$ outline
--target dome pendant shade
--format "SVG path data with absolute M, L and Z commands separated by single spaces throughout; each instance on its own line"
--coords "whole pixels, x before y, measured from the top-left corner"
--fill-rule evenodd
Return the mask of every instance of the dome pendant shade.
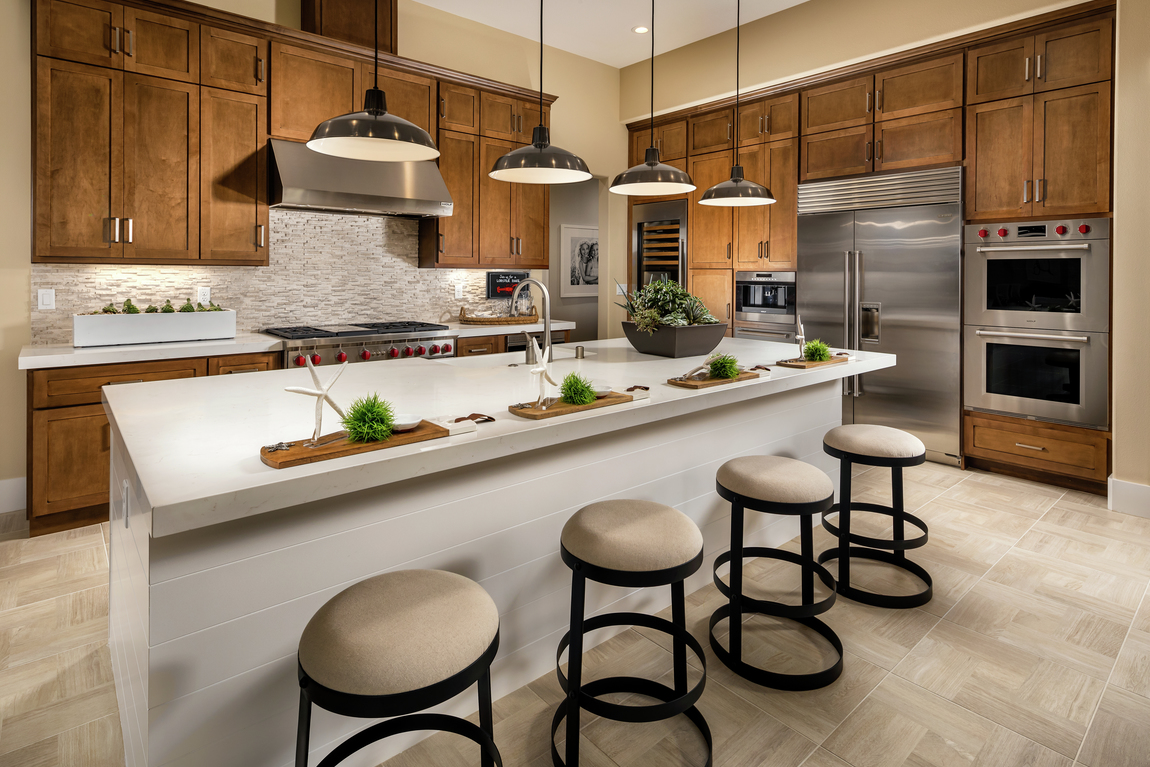
M 366 92 L 363 111 L 343 115 L 324 121 L 317 126 L 306 145 L 309 149 L 324 154 L 348 159 L 387 162 L 401 162 L 435 160 L 440 154 L 430 135 L 415 124 L 387 112 L 385 92 L 373 87 Z
M 729 207 L 740 207 L 768 205 L 777 202 L 769 189 L 763 186 L 745 179 L 742 165 L 737 165 L 732 167 L 730 179 L 710 187 L 699 200 L 699 204 L 712 206 Z
M 568 151 L 550 144 L 548 128 L 541 125 L 534 128 L 532 144 L 509 152 L 498 159 L 489 174 L 492 179 L 508 182 L 532 184 L 561 184 L 582 182 L 593 177 L 584 160 Z
M 646 150 L 645 162 L 629 169 L 618 175 L 611 184 L 610 191 L 614 193 L 631 196 L 655 196 L 685 194 L 697 189 L 687 173 L 674 167 L 660 162 L 659 151 L 656 147 L 650 147 Z

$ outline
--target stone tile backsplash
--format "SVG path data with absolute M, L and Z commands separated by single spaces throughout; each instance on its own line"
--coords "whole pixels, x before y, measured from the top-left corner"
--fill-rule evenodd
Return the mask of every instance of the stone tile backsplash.
M 237 312 L 237 332 L 250 332 L 273 326 L 410 319 L 432 322 L 454 320 L 461 305 L 472 311 L 505 311 L 507 302 L 485 299 L 485 271 L 420 269 L 417 265 L 417 222 L 408 219 L 272 210 L 270 214 L 270 263 L 268 267 L 211 266 L 202 264 L 167 266 L 33 264 L 31 278 L 31 335 L 33 344 L 72 343 L 72 314 L 94 311 L 129 297 L 141 307 L 171 299 L 175 305 L 190 297 L 195 302 L 197 287 L 210 287 L 213 302 Z M 55 288 L 56 310 L 37 311 L 37 290 Z M 463 299 L 455 299 L 455 285 L 463 285 Z

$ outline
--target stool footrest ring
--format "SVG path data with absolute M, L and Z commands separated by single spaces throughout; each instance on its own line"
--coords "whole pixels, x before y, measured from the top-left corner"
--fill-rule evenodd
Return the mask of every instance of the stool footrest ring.
M 450 715 L 421 713 L 402 716 L 375 724 L 357 733 L 341 743 L 320 762 L 318 767 L 333 767 L 359 750 L 377 741 L 400 733 L 428 730 L 449 732 L 467 738 L 481 746 L 497 767 L 502 767 L 501 756 L 492 738 L 477 725 L 464 719 Z
M 891 551 L 904 551 L 921 547 L 928 542 L 928 525 L 916 516 L 904 511 L 900 512 L 890 507 L 871 503 L 851 502 L 849 512 L 871 512 L 885 515 L 910 524 L 922 531 L 922 535 L 916 538 L 903 540 L 896 540 L 872 538 L 851 532 L 848 537 L 850 543 L 870 548 Z M 828 520 L 827 516 L 841 511 L 839 503 L 835 503 L 822 517 L 822 526 L 837 538 L 842 538 L 839 527 Z
M 815 617 L 792 619 L 813 630 L 829 642 L 837 652 L 838 658 L 836 662 L 826 669 L 816 672 L 800 674 L 788 674 L 769 671 L 752 665 L 741 659 L 734 658 L 729 651 L 720 645 L 714 633 L 715 625 L 730 616 L 730 604 L 725 604 L 716 609 L 712 615 L 709 624 L 709 636 L 711 648 L 722 663 L 741 677 L 761 686 L 784 691 L 805 691 L 823 688 L 831 684 L 841 675 L 843 668 L 843 643 L 829 626 Z
M 873 606 L 890 609 L 908 609 L 921 606 L 932 600 L 933 582 L 929 573 L 921 566 L 893 552 L 851 546 L 849 550 L 850 557 L 874 560 L 898 567 L 912 574 L 924 582 L 925 588 L 916 594 L 895 596 L 860 590 L 839 580 L 837 590 L 839 594 L 854 601 Z M 840 549 L 836 547 L 822 552 L 817 559 L 821 564 L 840 557 Z
M 807 563 L 818 577 L 831 591 L 830 597 L 810 604 L 789 604 L 767 600 L 757 599 L 741 594 L 742 612 L 746 613 L 751 612 L 797 620 L 814 617 L 827 611 L 834 605 L 837 596 L 835 579 L 826 568 L 812 559 Z M 768 558 L 803 565 L 805 560 L 800 554 L 783 550 L 761 547 L 743 547 L 744 558 Z M 716 558 L 713 569 L 713 579 L 719 591 L 729 599 L 732 595 L 729 584 L 721 580 L 718 571 L 719 567 L 731 561 L 731 551 L 726 551 Z

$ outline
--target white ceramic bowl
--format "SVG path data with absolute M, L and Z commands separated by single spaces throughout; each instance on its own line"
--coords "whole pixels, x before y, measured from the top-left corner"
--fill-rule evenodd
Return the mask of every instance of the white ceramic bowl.
M 401 432 L 410 431 L 416 428 L 422 422 L 422 417 L 417 415 L 407 414 L 395 414 L 395 422 L 393 428 L 393 432 Z
M 592 384 L 597 398 L 601 398 L 609 395 L 612 391 L 611 386 L 604 384 L 594 383 Z

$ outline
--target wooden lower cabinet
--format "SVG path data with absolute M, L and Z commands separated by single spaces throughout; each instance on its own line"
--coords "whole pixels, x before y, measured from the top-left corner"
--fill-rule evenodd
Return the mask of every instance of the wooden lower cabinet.
M 267 352 L 220 356 L 207 358 L 207 375 L 222 375 L 247 373 L 281 369 L 282 363 L 282 354 L 278 352 Z
M 729 269 L 692 269 L 688 271 L 688 291 L 699 298 L 719 322 L 726 322 L 729 330 L 733 327 L 734 308 L 733 303 L 733 270 Z
M 29 512 L 33 518 L 108 503 L 110 428 L 102 404 L 33 411 L 30 468 L 32 507 Z
M 457 344 L 457 357 L 467 357 L 503 353 L 505 342 L 505 336 L 478 336 L 480 337 L 459 338 Z
M 1033 473 L 1069 477 L 1093 483 L 1105 483 L 1109 474 L 1110 433 L 1059 424 L 967 411 L 964 420 L 964 453 L 968 458 L 982 459 Z

